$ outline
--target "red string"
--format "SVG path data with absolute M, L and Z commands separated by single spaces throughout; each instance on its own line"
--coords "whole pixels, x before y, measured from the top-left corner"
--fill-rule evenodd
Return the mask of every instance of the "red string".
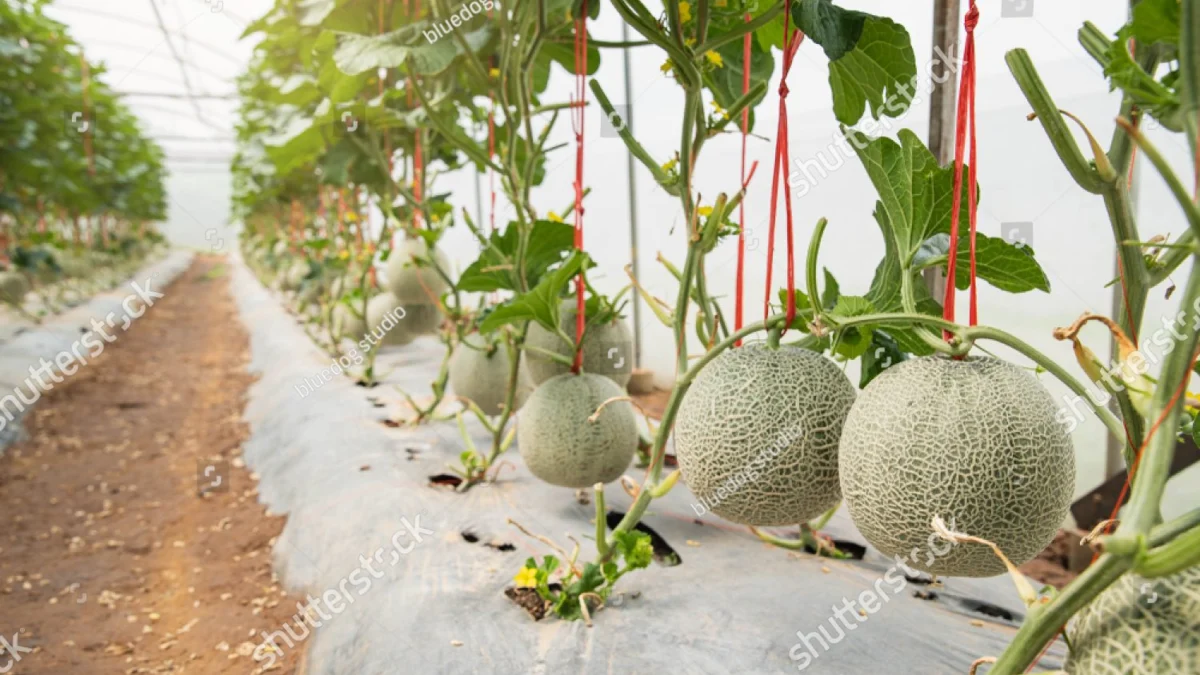
M 780 179 L 789 164 L 788 145 L 788 120 L 786 100 L 789 91 L 786 82 L 795 54 L 805 35 L 798 30 L 793 35 L 790 20 L 785 20 L 785 30 L 781 81 L 779 89 L 779 103 L 778 124 L 769 222 L 766 281 L 764 304 L 764 320 L 769 317 L 772 288 L 771 282 L 772 276 L 776 216 Z M 787 325 L 791 324 L 796 312 L 794 270 L 794 244 L 791 190 L 784 190 L 787 231 L 787 289 L 786 312 Z
M 957 110 L 955 161 L 951 221 L 943 318 L 952 323 L 955 319 L 956 271 L 957 246 L 963 177 L 964 151 L 968 133 L 970 137 L 970 152 L 968 198 L 970 275 L 969 320 L 971 326 L 977 325 L 976 241 L 977 219 L 976 193 L 977 189 L 977 161 L 975 105 L 975 51 L 974 30 L 978 22 L 979 14 L 975 0 L 971 0 L 964 22 L 966 34 L 962 62 L 962 75 Z M 948 340 L 951 336 L 950 331 L 943 331 L 944 338 Z
M 584 135 L 586 84 L 586 74 L 588 69 L 586 21 L 588 13 L 588 0 L 582 0 L 579 17 L 575 21 L 574 59 L 576 76 L 576 88 L 572 111 L 572 124 L 575 135 L 576 145 L 574 224 L 574 243 L 577 250 L 583 251 L 583 219 L 584 215 L 583 198 L 584 163 L 585 146 Z M 585 316 L 584 275 L 582 267 L 576 279 L 577 312 L 576 317 L 576 348 L 572 371 L 579 374 L 582 364 L 582 352 L 579 348 L 585 333 Z
M 741 329 L 743 325 L 743 304 L 745 241 L 745 194 L 739 205 L 739 230 L 736 277 L 734 328 L 735 332 Z M 746 183 L 746 158 L 749 112 L 749 106 L 742 110 L 741 131 L 741 167 L 740 174 L 743 185 L 743 191 Z M 743 39 L 743 72 L 742 93 L 744 97 L 748 92 L 750 80 L 751 36 L 748 32 Z M 752 16 L 747 12 L 744 16 L 744 22 L 749 22 Z M 735 344 L 740 347 L 743 342 L 739 339 Z

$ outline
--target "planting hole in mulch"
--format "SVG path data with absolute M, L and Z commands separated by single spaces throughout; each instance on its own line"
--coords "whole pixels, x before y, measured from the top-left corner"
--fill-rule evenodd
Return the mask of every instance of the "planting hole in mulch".
M 413 448 L 407 446 L 404 450 L 407 455 L 407 461 L 411 461 L 415 460 L 420 453 L 420 450 Z
M 668 544 L 665 539 L 654 530 L 643 522 L 639 522 L 635 527 L 635 529 L 646 534 L 650 537 L 653 551 L 653 558 L 659 564 L 670 567 L 682 564 L 682 559 L 673 547 Z M 610 529 L 615 528 L 626 514 L 613 510 L 609 510 L 606 515 L 606 523 Z
M 430 486 L 437 488 L 456 488 L 464 481 L 461 477 L 451 474 L 437 474 L 429 477 Z
M 469 530 L 463 530 L 460 534 L 463 539 L 468 543 L 472 543 L 473 544 L 479 542 L 479 537 L 473 532 Z
M 533 588 L 521 587 L 523 588 L 510 587 L 505 589 L 505 595 L 516 604 L 524 609 L 535 621 L 539 621 L 545 617 L 549 609 L 549 604 Z M 547 585 L 553 593 L 562 589 L 561 584 L 553 583 Z
M 931 577 L 923 574 L 915 576 L 906 574 L 905 578 L 908 583 L 925 586 L 939 584 Z
M 382 424 L 387 427 L 392 428 L 397 428 L 401 426 L 401 423 L 392 419 L 388 418 L 384 418 L 378 421 Z
M 831 541 L 838 550 L 848 555 L 855 560 L 861 560 L 865 557 L 866 550 L 865 546 L 854 542 L 836 539 L 831 539 Z M 810 554 L 817 554 L 817 549 L 811 546 L 806 546 L 805 551 Z
M 516 546 L 508 542 L 487 542 L 485 546 L 501 552 L 510 552 L 516 550 Z
M 913 597 L 923 600 L 930 601 L 936 601 L 938 598 L 938 594 L 933 591 L 927 591 L 918 589 L 918 590 L 913 591 Z
M 970 598 L 964 598 L 950 597 L 950 602 L 969 612 L 980 614 L 992 618 L 1000 619 L 1014 624 L 1023 622 L 1024 616 L 1015 613 L 1003 608 L 990 603 Z

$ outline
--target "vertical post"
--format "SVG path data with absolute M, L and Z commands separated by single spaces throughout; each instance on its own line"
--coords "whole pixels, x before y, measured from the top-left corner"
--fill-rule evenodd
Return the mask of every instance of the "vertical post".
M 637 209 L 635 167 L 633 154 L 626 152 L 628 183 L 631 270 L 635 280 L 639 280 Z M 631 63 L 630 48 L 626 45 L 623 49 L 624 83 L 624 95 L 626 103 L 626 119 L 622 120 L 632 135 L 633 132 L 633 113 L 631 104 L 633 99 L 631 77 Z M 641 299 L 638 293 L 632 293 L 634 347 L 633 366 L 641 366 Z M 630 39 L 628 24 L 622 21 L 621 26 L 622 41 L 628 43 Z
M 928 146 L 940 165 L 946 165 L 953 160 L 957 87 L 957 73 L 952 63 L 945 63 L 946 57 L 957 60 L 960 18 L 960 0 L 935 0 L 934 7 L 931 60 L 940 66 L 938 72 L 949 75 L 941 83 L 931 78 L 930 111 L 928 134 Z M 934 298 L 942 298 L 945 290 L 945 275 L 940 269 L 929 269 L 924 272 L 925 282 Z

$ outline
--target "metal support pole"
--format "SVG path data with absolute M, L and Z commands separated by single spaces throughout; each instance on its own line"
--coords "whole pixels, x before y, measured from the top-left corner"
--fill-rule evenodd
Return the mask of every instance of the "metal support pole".
M 627 162 L 629 205 L 630 251 L 631 269 L 634 279 L 639 279 L 637 201 L 636 190 L 635 164 L 632 153 L 625 153 Z M 623 121 L 630 133 L 633 133 L 631 58 L 629 46 L 624 46 L 623 50 L 624 82 L 624 96 L 627 106 L 626 117 Z M 641 366 L 642 341 L 641 316 L 641 299 L 635 291 L 632 295 L 634 347 L 634 366 Z M 627 44 L 630 40 L 628 25 L 622 21 L 621 28 L 622 41 Z
M 940 165 L 945 165 L 953 161 L 957 88 L 957 68 L 952 69 L 953 64 L 944 62 L 946 57 L 957 60 L 960 18 L 960 0 L 935 0 L 934 7 L 931 60 L 940 66 L 934 71 L 945 80 L 940 83 L 935 79 L 931 80 L 930 111 L 928 134 L 928 145 Z M 924 272 L 925 282 L 934 298 L 942 298 L 945 291 L 944 273 L 938 269 L 929 269 Z

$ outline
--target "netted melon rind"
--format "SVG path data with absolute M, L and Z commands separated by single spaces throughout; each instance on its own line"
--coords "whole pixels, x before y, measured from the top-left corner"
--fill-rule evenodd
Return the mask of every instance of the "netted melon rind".
M 818 353 L 794 347 L 772 348 L 760 343 L 726 351 L 709 363 L 696 378 L 681 403 L 675 426 L 675 452 L 685 482 L 705 507 L 726 519 L 748 525 L 792 525 L 810 520 L 834 506 L 840 498 L 837 451 L 841 428 L 855 399 L 855 388 L 835 364 Z
M 968 542 L 954 546 L 932 537 L 931 518 L 941 516 L 951 529 L 995 542 L 1017 566 L 1032 559 L 1049 544 L 1065 520 L 1074 492 L 1075 461 L 1073 445 L 1064 426 L 1056 421 L 1057 409 L 1050 394 L 1028 371 L 990 357 L 971 357 L 961 361 L 933 355 L 902 362 L 884 371 L 860 394 L 847 419 L 838 455 L 843 495 L 851 517 L 866 539 L 888 557 L 898 556 L 910 566 L 936 575 L 984 577 L 1005 573 L 1005 567 L 988 547 Z
M 633 406 L 627 401 L 617 401 L 606 405 L 594 423 L 588 419 L 605 400 L 625 394 L 617 385 L 605 377 L 586 373 L 579 375 L 568 373 L 543 382 L 524 404 L 518 421 L 517 440 L 521 456 L 532 473 L 545 482 L 565 487 L 588 488 L 597 483 L 607 483 L 617 479 L 629 466 L 638 445 L 638 429 Z
M 1072 648 L 1066 664 L 1068 675 L 1147 675 L 1200 673 L 1200 565 L 1164 578 L 1148 579 L 1132 574 L 1125 575 L 1079 612 L 1068 627 Z
M 610 379 L 622 388 L 628 384 L 633 368 L 633 340 L 631 331 L 625 320 L 618 318 L 611 322 L 587 324 L 584 334 L 582 372 L 600 374 Z M 570 371 L 570 366 L 552 359 L 532 350 L 526 350 L 528 379 L 535 385 Z M 536 348 L 557 353 L 569 359 L 574 357 L 574 349 L 557 335 L 545 329 L 539 324 L 530 322 L 525 344 Z M 560 327 L 573 341 L 576 336 L 577 303 L 575 299 L 566 299 L 560 305 Z

